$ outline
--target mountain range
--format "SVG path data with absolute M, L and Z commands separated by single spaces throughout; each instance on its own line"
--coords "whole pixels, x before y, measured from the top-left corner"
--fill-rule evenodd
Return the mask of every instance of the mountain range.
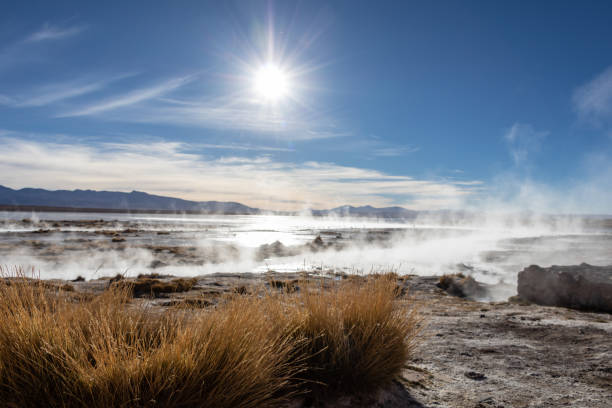
M 203 201 L 191 201 L 177 198 L 155 195 L 137 191 L 133 191 L 129 193 L 110 191 L 80 190 L 49 190 L 34 188 L 13 189 L 0 185 L 0 209 L 19 209 L 41 207 L 40 211 L 46 208 L 65 211 L 74 210 L 91 210 L 143 212 L 147 211 L 158 212 L 177 212 L 219 214 L 251 214 L 270 213 L 274 212 L 251 207 L 235 202 Z M 418 212 L 399 207 L 376 208 L 371 206 L 356 207 L 347 205 L 327 210 L 312 210 L 312 214 L 316 216 L 334 215 L 339 216 L 362 216 L 392 218 L 415 218 Z M 287 212 L 276 212 L 282 214 L 291 214 Z
M 129 193 L 109 191 L 81 190 L 57 190 L 53 191 L 34 188 L 26 188 L 15 190 L 0 185 L 0 205 L 19 207 L 50 207 L 72 209 L 96 209 L 125 211 L 144 210 L 168 212 L 186 212 L 220 214 L 257 214 L 262 211 L 236 202 L 225 202 L 211 201 L 199 202 L 149 194 L 144 192 L 134 191 Z

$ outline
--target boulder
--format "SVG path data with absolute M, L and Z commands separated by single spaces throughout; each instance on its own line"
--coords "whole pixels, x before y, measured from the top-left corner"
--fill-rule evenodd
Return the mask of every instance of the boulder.
M 270 244 L 264 244 L 259 247 L 256 255 L 256 259 L 260 261 L 272 257 L 276 257 L 291 256 L 292 252 L 289 247 L 287 247 L 278 240 Z
M 312 245 L 316 247 L 322 247 L 325 245 L 323 240 L 322 239 L 320 235 L 319 235 L 312 241 Z
M 478 282 L 471 276 L 466 276 L 461 273 L 456 274 L 446 275 L 441 276 L 437 285 L 440 288 L 444 290 L 451 295 L 474 300 L 477 299 L 481 299 L 487 296 L 487 288 L 482 284 Z
M 518 273 L 518 294 L 521 298 L 536 304 L 602 312 L 612 313 L 612 266 L 594 266 L 584 263 L 579 265 L 567 266 L 553 266 L 545 268 L 534 265 L 530 266 Z

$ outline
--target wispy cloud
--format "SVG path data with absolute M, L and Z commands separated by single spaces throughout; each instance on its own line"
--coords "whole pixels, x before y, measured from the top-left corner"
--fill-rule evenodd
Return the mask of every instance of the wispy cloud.
M 42 28 L 25 38 L 24 42 L 29 43 L 61 39 L 73 36 L 83 31 L 87 26 L 82 25 L 66 27 L 56 26 L 52 25 L 48 23 L 45 23 Z
M 174 150 L 178 149 L 183 150 L 205 150 L 212 149 L 217 150 L 240 151 L 282 152 L 292 152 L 296 149 L 282 147 L 258 145 L 229 143 L 225 144 L 195 143 L 169 142 L 163 142 L 155 141 L 151 145 L 157 152 L 161 146 L 165 146 L 169 149 Z M 127 149 L 130 145 L 125 143 L 105 143 L 104 146 L 108 148 L 115 148 L 121 150 Z M 126 136 L 132 137 L 135 135 L 122 134 Z
M 51 42 L 68 38 L 78 34 L 86 29 L 87 25 L 75 25 L 67 26 L 53 25 L 49 23 L 45 23 L 39 30 L 35 31 L 10 44 L 6 44 L 0 48 L 0 72 L 12 69 L 17 65 L 29 63 L 29 64 L 45 62 L 45 57 L 46 51 L 43 47 L 47 47 Z
M 123 94 L 114 97 L 101 102 L 90 105 L 84 108 L 61 113 L 58 117 L 69 117 L 94 115 L 124 107 L 134 105 L 168 93 L 181 87 L 194 80 L 194 76 L 186 76 L 184 77 L 174 78 L 153 86 L 136 90 Z
M 292 152 L 296 149 L 282 147 L 264 146 L 251 145 L 231 144 L 198 144 L 197 147 L 208 149 L 230 150 L 247 151 L 258 151 L 281 152 Z
M 69 109 L 59 113 L 56 117 L 94 116 L 108 120 L 137 123 L 152 123 L 225 130 L 243 131 L 257 134 L 264 137 L 281 137 L 294 141 L 326 139 L 349 136 L 350 133 L 337 124 L 336 120 L 299 104 L 288 101 L 282 106 L 267 106 L 256 100 L 240 94 L 221 96 L 204 94 L 197 98 L 185 96 L 185 92 L 177 92 L 172 98 L 168 94 L 195 80 L 194 75 L 170 79 L 152 86 L 108 97 L 107 99 L 91 103 L 87 106 Z M 194 93 L 191 88 L 188 93 Z
M 348 132 L 337 127 L 333 121 L 322 115 L 309 111 L 293 110 L 289 108 L 283 109 L 270 109 L 262 106 L 246 98 L 235 97 L 231 98 L 226 97 L 209 99 L 204 97 L 201 101 L 161 98 L 145 105 L 136 106 L 130 110 L 124 110 L 111 116 L 112 119 L 134 122 L 171 124 L 172 125 L 198 127 L 212 129 L 246 131 L 270 137 L 277 137 L 280 133 L 289 140 L 297 141 L 302 140 L 315 140 L 349 136 Z
M 550 132 L 546 131 L 536 131 L 531 125 L 527 124 L 515 123 L 504 135 L 504 139 L 508 146 L 510 154 L 516 166 L 522 165 L 526 163 L 530 155 L 540 150 L 542 142 Z
M 81 84 L 70 83 L 53 86 L 49 86 L 42 88 L 38 94 L 31 95 L 14 105 L 18 107 L 35 107 L 47 105 L 51 103 L 79 96 L 102 89 L 106 82 L 95 82 L 97 83 Z
M 400 146 L 398 147 L 389 147 L 374 149 L 373 154 L 374 156 L 383 157 L 391 157 L 402 156 L 407 154 L 414 153 L 421 149 L 417 147 L 405 146 Z
M 342 204 L 387 206 L 398 204 L 413 207 L 436 202 L 446 207 L 457 207 L 464 199 L 481 190 L 481 185 L 463 185 L 450 181 L 421 180 L 406 176 L 392 175 L 371 169 L 343 166 L 332 163 L 313 162 L 295 163 L 277 161 L 268 156 L 254 157 L 229 156 L 211 160 L 189 151 L 181 143 L 122 144 L 89 146 L 70 144 L 58 144 L 23 140 L 4 137 L 0 144 L 0 155 L 5 158 L 0 164 L 1 183 L 14 187 L 35 186 L 47 188 L 88 188 L 130 191 L 134 189 L 198 200 L 223 200 L 238 201 L 263 208 L 299 210 L 305 208 L 325 208 Z
M 12 105 L 15 103 L 16 103 L 14 99 L 6 95 L 0 94 L 0 105 Z
M 26 91 L 14 96 L 0 95 L 0 104 L 18 108 L 25 107 L 37 107 L 49 105 L 53 103 L 81 96 L 101 90 L 111 83 L 130 75 L 120 75 L 113 77 L 94 80 L 83 78 L 64 82 L 48 84 Z
M 593 79 L 575 90 L 573 97 L 575 108 L 581 118 L 592 122 L 596 124 L 612 119 L 612 66 L 604 71 Z

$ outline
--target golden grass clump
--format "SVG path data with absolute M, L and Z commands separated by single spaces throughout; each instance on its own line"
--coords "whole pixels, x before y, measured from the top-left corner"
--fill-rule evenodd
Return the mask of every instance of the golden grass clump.
M 140 277 L 135 280 L 118 279 L 115 276 L 115 281 L 111 284 L 118 287 L 127 287 L 132 293 L 134 297 L 145 296 L 157 297 L 161 294 L 184 292 L 191 290 L 197 283 L 197 279 L 193 278 L 186 279 L 184 278 L 177 278 L 170 281 L 164 281 L 154 278 Z
M 380 275 L 361 283 L 347 282 L 324 289 L 308 287 L 297 296 L 300 301 L 293 304 L 292 326 L 297 328 L 297 335 L 307 340 L 300 343 L 300 354 L 305 360 L 305 369 L 300 375 L 306 382 L 306 391 L 316 399 L 347 393 L 361 393 L 373 391 L 389 383 L 401 372 L 402 368 L 414 351 L 421 322 L 415 308 L 399 307 L 395 298 L 398 292 L 395 277 L 388 275 Z
M 445 290 L 449 288 L 454 283 L 455 279 L 465 279 L 466 277 L 465 275 L 461 273 L 456 273 L 458 274 L 445 274 L 441 276 L 440 277 L 437 286 L 442 289 Z
M 325 288 L 312 285 L 300 285 L 300 291 L 289 294 L 275 290 L 266 295 L 236 295 L 215 308 L 194 310 L 176 309 L 161 311 L 130 303 L 132 295 L 129 286 L 111 286 L 107 291 L 84 302 L 76 302 L 74 293 L 50 288 L 29 279 L 0 280 L 0 405 L 11 407 L 107 407 L 111 406 L 134 407 L 258 407 L 277 406 L 299 395 L 320 398 L 343 393 L 371 391 L 386 384 L 399 374 L 414 347 L 419 324 L 415 309 L 404 310 L 395 298 L 395 282 L 384 278 L 371 279 L 364 285 L 344 283 Z

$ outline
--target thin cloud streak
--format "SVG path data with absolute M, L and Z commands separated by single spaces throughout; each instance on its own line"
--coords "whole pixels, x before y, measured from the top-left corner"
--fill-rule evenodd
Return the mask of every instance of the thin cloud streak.
M 52 40 L 57 40 L 73 36 L 83 31 L 86 27 L 81 25 L 81 26 L 64 27 L 54 26 L 46 22 L 41 29 L 33 33 L 27 37 L 24 41 L 26 43 L 31 43 Z
M 83 78 L 66 82 L 54 83 L 38 87 L 34 90 L 27 91 L 15 96 L 0 95 L 0 104 L 10 106 L 15 108 L 30 107 L 39 107 L 81 96 L 99 91 L 103 89 L 112 82 L 131 76 L 131 74 L 127 74 L 108 78 L 94 80 Z
M 351 134 L 338 128 L 325 118 L 310 112 L 296 112 L 289 110 L 272 110 L 263 108 L 247 99 L 236 98 L 230 102 L 225 97 L 202 102 L 171 100 L 165 99 L 157 100 L 155 104 L 150 104 L 123 111 L 110 117 L 112 119 L 138 123 L 156 123 L 212 129 L 246 131 L 259 134 L 264 137 L 276 137 L 282 133 L 288 140 L 299 141 L 314 140 L 343 137 Z
M 34 95 L 25 99 L 25 100 L 14 105 L 17 107 L 37 107 L 47 105 L 52 103 L 94 92 L 103 88 L 104 83 L 94 83 L 78 86 L 78 85 L 65 87 L 61 86 L 55 89 L 49 87 L 46 92 L 39 95 Z
M 296 149 L 279 147 L 261 146 L 247 145 L 231 144 L 224 144 L 226 145 L 218 144 L 199 144 L 195 146 L 207 149 L 232 150 L 249 151 L 259 151 L 282 152 L 294 152 Z
M 0 94 L 0 105 L 12 105 L 16 103 L 16 101 L 12 98 L 6 95 Z
M 236 201 L 266 209 L 299 210 L 307 208 L 326 208 L 344 204 L 385 206 L 398 204 L 414 208 L 420 202 L 445 202 L 445 207 L 458 206 L 466 198 L 479 191 L 480 186 L 460 185 L 452 182 L 420 180 L 405 176 L 396 176 L 373 170 L 318 162 L 292 163 L 277 161 L 268 156 L 248 157 L 229 156 L 211 160 L 185 150 L 181 143 L 119 144 L 92 146 L 25 141 L 12 138 L 3 138 L 0 144 L 0 152 L 6 159 L 0 163 L 0 174 L 4 174 L 1 183 L 14 187 L 32 186 L 55 189 L 68 188 L 88 188 L 127 191 L 134 189 L 196 200 L 213 200 Z
M 187 150 L 191 151 L 201 149 L 229 150 L 248 151 L 275 152 L 294 152 L 296 149 L 289 148 L 270 146 L 251 145 L 243 144 L 233 144 L 235 143 L 225 144 L 197 143 L 167 142 L 161 142 L 158 141 L 146 146 L 139 144 L 144 149 L 141 151 L 148 151 L 152 149 L 158 153 L 163 145 L 168 151 L 173 150 Z M 104 143 L 104 148 L 112 148 L 120 150 L 126 150 L 130 149 L 131 144 L 127 143 Z
M 378 148 L 373 151 L 373 155 L 379 157 L 395 157 L 417 152 L 421 149 L 417 147 L 407 147 L 394 147 Z
M 185 77 L 173 78 L 162 83 L 148 88 L 143 88 L 123 94 L 99 103 L 91 105 L 82 109 L 63 113 L 56 117 L 70 117 L 94 115 L 124 107 L 130 106 L 165 94 L 177 89 L 194 80 L 194 76 L 187 76 Z
M 46 22 L 42 28 L 11 44 L 6 45 L 0 49 L 0 72 L 8 70 L 19 64 L 28 63 L 39 63 L 44 60 L 40 55 L 39 44 L 46 44 L 50 41 L 59 40 L 75 36 L 87 28 L 85 25 L 65 27 L 54 26 Z

